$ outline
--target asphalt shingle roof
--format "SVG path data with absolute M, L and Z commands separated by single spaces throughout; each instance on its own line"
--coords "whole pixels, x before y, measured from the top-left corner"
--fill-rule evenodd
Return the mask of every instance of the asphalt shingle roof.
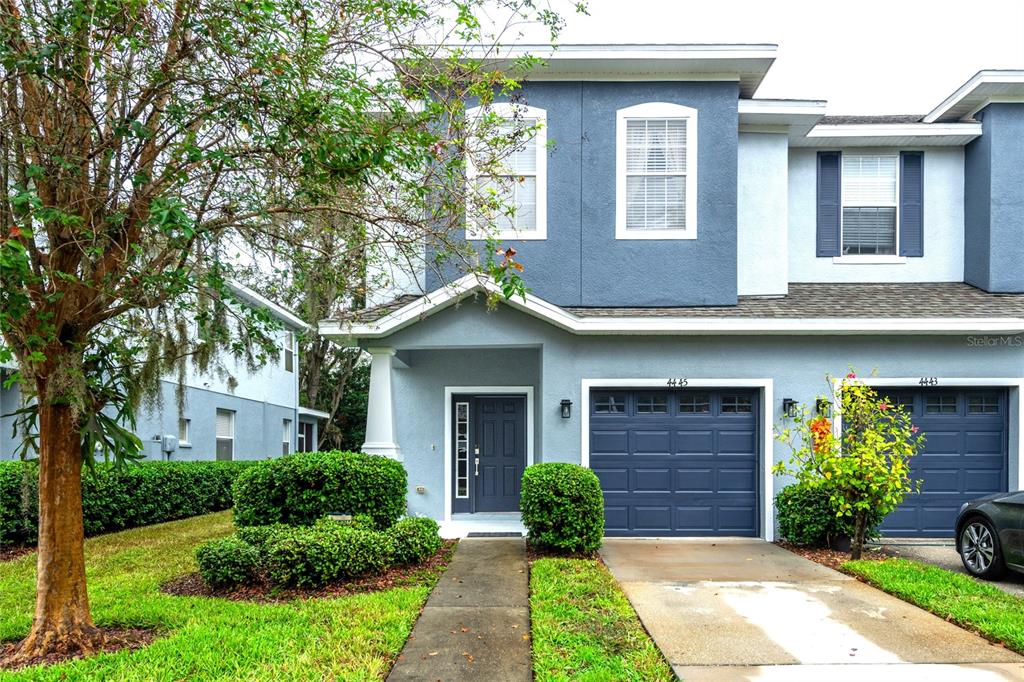
M 819 121 L 819 125 L 845 125 L 872 124 L 897 124 L 920 123 L 922 119 L 921 115 L 913 114 L 915 115 L 843 115 L 825 116 Z

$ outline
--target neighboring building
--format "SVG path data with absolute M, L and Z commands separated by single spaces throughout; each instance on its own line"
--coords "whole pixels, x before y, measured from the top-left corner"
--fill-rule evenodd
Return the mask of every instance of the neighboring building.
M 562 46 L 523 87 L 523 116 L 544 124 L 535 144 L 517 152 L 518 218 L 499 235 L 517 247 L 531 293 L 488 311 L 480 292 L 494 285 L 468 277 L 445 286 L 429 271 L 425 277 L 427 296 L 417 291 L 340 320 L 322 321 L 321 334 L 356 341 L 373 356 L 365 450 L 402 459 L 409 473 L 410 510 L 444 520 L 479 512 L 515 512 L 523 468 L 533 462 L 575 462 L 594 469 L 604 489 L 609 535 L 774 535 L 773 497 L 788 480 L 773 477 L 771 466 L 790 455 L 772 436 L 786 400 L 813 407 L 828 374 L 878 370 L 871 382 L 909 407 L 928 442 L 913 468 L 924 487 L 886 521 L 885 531 L 898 535 L 951 536 L 953 519 L 965 499 L 1022 486 L 1021 435 L 1024 364 L 1024 71 L 982 71 L 925 116 L 825 117 L 825 101 L 759 100 L 754 94 L 776 56 L 774 45 Z
M 225 377 L 197 373 L 191 365 L 186 371 L 184 409 L 179 412 L 176 379 L 161 379 L 162 403 L 156 408 L 141 407 L 138 415 L 136 433 L 142 441 L 145 458 L 155 460 L 204 460 L 259 459 L 317 449 L 318 420 L 325 419 L 327 414 L 299 406 L 299 358 L 296 334 L 309 326 L 288 310 L 240 285 L 231 285 L 235 295 L 252 305 L 264 308 L 281 323 L 282 329 L 276 333 L 281 346 L 280 355 L 253 373 L 231 357 L 224 362 L 236 385 L 232 388 Z M 0 459 L 14 458 L 19 439 L 12 434 L 13 418 L 4 416 L 0 421 Z M 8 415 L 21 403 L 20 390 L 17 385 L 0 390 L 0 414 Z

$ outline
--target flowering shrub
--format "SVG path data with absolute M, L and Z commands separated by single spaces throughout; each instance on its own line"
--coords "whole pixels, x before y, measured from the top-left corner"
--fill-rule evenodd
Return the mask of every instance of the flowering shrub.
M 894 406 L 851 372 L 836 384 L 831 377 L 826 377 L 841 430 L 840 434 L 828 418 L 810 415 L 805 408 L 800 409 L 792 424 L 776 431 L 777 438 L 791 447 L 792 457 L 789 463 L 779 463 L 774 467 L 775 473 L 794 475 L 803 487 L 826 489 L 838 517 L 847 517 L 852 523 L 851 557 L 860 558 L 871 517 L 883 518 L 901 504 L 907 494 L 919 490 L 919 482 L 911 479 L 909 461 L 922 449 L 924 438 L 902 407 Z

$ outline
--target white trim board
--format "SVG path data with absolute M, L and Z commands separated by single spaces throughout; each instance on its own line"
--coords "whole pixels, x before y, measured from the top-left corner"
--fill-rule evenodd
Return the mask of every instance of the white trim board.
M 443 521 L 448 522 L 452 521 L 452 459 L 453 455 L 452 446 L 452 397 L 457 394 L 510 395 L 526 395 L 526 467 L 534 464 L 534 435 L 535 421 L 534 386 L 444 386 L 444 449 L 443 456 L 444 478 L 444 510 Z
M 538 297 L 527 294 L 525 298 L 501 299 L 504 304 L 572 333 L 582 335 L 743 335 L 753 333 L 784 335 L 913 334 L 1024 334 L 1024 319 L 1011 317 L 974 318 L 772 318 L 659 316 L 655 317 L 580 317 Z M 455 304 L 476 292 L 502 294 L 494 282 L 481 276 L 466 275 L 455 282 L 410 302 L 376 321 L 364 323 L 332 320 L 321 321 L 319 328 L 320 335 L 342 341 L 382 338 Z
M 903 387 L 920 389 L 943 388 L 975 388 L 996 387 L 1009 389 L 1008 422 L 1008 482 L 1011 489 L 1024 490 L 1024 434 L 1020 431 L 1024 425 L 1024 378 L 991 378 L 927 377 L 928 385 L 921 385 L 922 377 L 882 377 L 869 376 L 856 378 L 868 386 Z M 843 380 L 840 376 L 833 379 L 833 430 L 837 433 L 841 432 L 841 416 L 837 407 L 839 388 Z M 1016 470 L 1016 485 L 1012 476 Z
M 760 390 L 761 410 L 761 457 L 762 475 L 758 493 L 761 505 L 759 517 L 761 537 L 769 542 L 774 540 L 774 478 L 772 471 L 774 460 L 774 403 L 773 378 L 735 379 L 687 378 L 686 388 L 743 388 Z M 590 391 L 595 388 L 619 388 L 640 389 L 654 387 L 672 389 L 668 384 L 670 378 L 582 378 L 579 399 L 581 419 L 581 465 L 590 468 L 589 436 L 590 416 Z

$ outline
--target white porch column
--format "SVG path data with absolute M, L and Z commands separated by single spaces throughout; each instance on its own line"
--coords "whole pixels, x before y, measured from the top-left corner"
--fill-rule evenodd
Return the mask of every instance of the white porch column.
M 392 374 L 395 352 L 394 348 L 366 348 L 372 357 L 371 364 L 365 441 L 361 451 L 371 454 L 386 456 L 401 461 L 402 455 L 395 439 L 394 405 L 392 391 Z

